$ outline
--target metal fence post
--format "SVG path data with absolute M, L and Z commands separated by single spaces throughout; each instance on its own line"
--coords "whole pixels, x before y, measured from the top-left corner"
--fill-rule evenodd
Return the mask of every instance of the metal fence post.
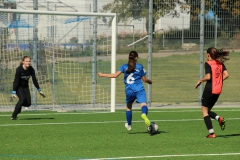
M 55 45 L 53 39 L 51 39 L 52 41 L 52 53 L 53 51 L 52 56 L 52 97 L 53 111 L 55 108 L 55 97 L 56 99 L 55 94 L 55 48 L 54 50 Z
M 92 102 L 91 102 L 93 106 L 93 108 L 95 107 L 96 99 L 96 92 L 95 94 L 96 90 L 96 64 L 97 48 L 97 17 L 94 17 L 93 30 L 93 47 L 92 64 Z M 97 0 L 93 0 L 93 9 L 94 13 L 97 13 Z
M 203 76 L 204 56 L 204 29 L 205 21 L 204 23 L 205 16 L 204 18 L 205 14 L 205 0 L 202 0 L 201 3 L 201 11 L 200 26 L 200 73 L 199 78 L 201 79 Z M 201 98 L 203 90 L 203 84 L 201 84 L 199 88 L 199 105 L 201 105 Z
M 36 27 L 34 28 L 33 29 L 33 68 L 35 69 L 35 73 L 37 77 L 37 68 L 38 64 L 37 66 L 38 60 L 38 31 L 37 27 Z M 36 89 L 34 85 L 33 86 L 32 84 L 33 88 L 32 103 L 35 108 L 37 103 L 37 101 L 36 103 L 37 99 L 36 94 Z M 38 22 L 38 15 L 36 14 L 33 15 L 34 26 L 36 26 L 37 26 Z M 38 0 L 34 0 L 33 3 L 33 10 L 38 10 Z
M 184 15 L 182 18 L 182 48 L 184 44 Z
M 151 79 L 152 79 L 152 38 L 153 32 L 152 34 L 153 30 L 153 14 L 152 16 L 153 10 L 153 0 L 150 0 L 149 3 L 149 30 L 148 35 L 149 33 L 148 40 L 148 78 Z M 151 106 L 151 102 L 152 94 L 151 96 L 152 90 L 151 85 L 148 85 L 148 95 L 147 102 L 149 106 Z
M 215 49 L 217 46 L 217 28 L 218 26 L 217 21 L 217 17 L 219 16 L 215 15 Z

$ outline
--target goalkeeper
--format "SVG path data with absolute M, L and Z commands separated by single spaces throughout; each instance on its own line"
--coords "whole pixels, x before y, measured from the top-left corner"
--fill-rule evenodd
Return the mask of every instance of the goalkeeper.
M 28 81 L 29 81 L 30 75 L 32 78 L 32 80 L 35 87 L 37 88 L 40 95 L 45 98 L 45 96 L 41 90 L 37 81 L 34 68 L 31 65 L 31 61 L 30 57 L 26 56 L 24 56 L 21 61 L 19 67 L 17 67 L 14 80 L 13 83 L 13 89 L 12 94 L 10 98 L 10 102 L 11 101 L 18 96 L 19 99 L 16 105 L 12 115 L 11 120 L 15 120 L 17 119 L 17 115 L 21 112 L 22 106 L 29 107 L 31 104 L 31 99 Z

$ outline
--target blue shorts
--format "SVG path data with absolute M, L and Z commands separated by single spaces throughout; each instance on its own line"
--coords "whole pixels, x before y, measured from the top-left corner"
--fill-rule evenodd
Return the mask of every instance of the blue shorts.
M 134 92 L 133 90 L 129 89 L 128 89 L 124 92 L 126 92 L 126 101 L 124 102 L 128 103 L 132 103 L 136 100 L 137 103 L 145 103 L 147 102 L 146 98 L 146 94 L 145 89 L 144 89 L 140 91 Z

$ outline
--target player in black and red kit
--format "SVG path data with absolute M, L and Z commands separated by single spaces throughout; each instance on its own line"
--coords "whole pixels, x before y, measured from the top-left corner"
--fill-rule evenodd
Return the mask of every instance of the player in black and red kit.
M 17 67 L 13 84 L 13 88 L 11 98 L 10 96 L 10 101 L 11 101 L 18 96 L 19 100 L 16 105 L 13 113 L 11 118 L 12 120 L 16 120 L 17 119 L 17 115 L 21 112 L 22 106 L 29 107 L 31 104 L 31 99 L 28 82 L 31 75 L 33 83 L 38 90 L 41 96 L 45 97 L 39 86 L 38 82 L 36 78 L 35 71 L 31 65 L 31 62 L 30 57 L 26 56 L 25 55 L 22 59 L 22 60 L 19 67 Z
M 197 88 L 201 83 L 206 81 L 208 83 L 206 83 L 202 97 L 202 113 L 204 120 L 206 126 L 209 131 L 209 134 L 205 137 L 208 138 L 216 138 L 216 135 L 213 128 L 212 123 L 210 118 L 214 119 L 218 121 L 222 131 L 223 130 L 225 129 L 225 118 L 221 117 L 214 112 L 211 111 L 212 107 L 214 106 L 217 101 L 222 90 L 223 83 L 224 79 L 225 81 L 229 76 L 228 72 L 223 62 L 230 59 L 226 57 L 230 54 L 229 53 L 228 51 L 219 50 L 213 47 L 207 49 L 206 58 L 207 58 L 207 62 L 205 62 L 205 76 L 197 82 L 196 87 Z

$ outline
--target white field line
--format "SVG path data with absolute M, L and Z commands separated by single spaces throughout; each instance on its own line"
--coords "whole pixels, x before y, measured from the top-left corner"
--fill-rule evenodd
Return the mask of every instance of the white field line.
M 42 116 L 49 115 L 60 115 L 69 114 L 67 115 L 71 114 L 73 115 L 90 114 L 104 114 L 109 113 L 107 114 L 111 114 L 113 113 L 107 112 L 86 112 L 88 113 L 84 112 L 74 113 L 69 112 L 68 114 L 68 112 L 54 113 L 45 113 L 29 114 L 25 114 L 26 112 L 30 112 L 28 111 L 23 111 L 24 114 L 21 114 L 21 116 L 38 115 L 44 115 Z M 149 110 L 149 113 L 154 112 L 154 113 L 157 112 L 162 113 L 160 112 L 164 113 L 168 112 L 170 113 L 175 112 L 179 113 L 184 112 L 201 112 L 201 111 L 200 107 L 198 111 L 197 109 L 195 110 L 163 110 L 165 111 L 157 110 Z M 216 110 L 212 110 L 215 112 L 240 112 L 240 109 L 218 109 Z M 0 115 L 0 117 L 10 116 L 12 115 Z M 133 112 L 142 112 L 140 111 L 135 111 L 133 108 Z M 118 113 L 120 113 L 119 111 Z M 122 115 L 122 112 L 121 113 Z
M 205 156 L 229 156 L 240 155 L 240 153 L 221 153 L 217 154 L 188 154 L 172 155 L 167 155 L 151 156 L 143 156 L 123 157 L 107 158 L 103 158 L 87 159 L 88 160 L 114 160 L 129 159 L 137 159 L 152 158 L 159 158 L 174 157 L 190 157 Z
M 155 110 L 153 111 L 154 110 L 149 110 L 150 114 L 151 112 L 201 112 L 201 108 L 198 109 L 200 110 L 178 110 L 180 111 L 174 110 L 168 110 L 160 111 L 156 110 L 156 111 Z M 214 112 L 222 112 L 220 111 L 229 112 L 239 112 L 240 110 L 240 109 L 231 109 L 233 110 L 229 109 L 219 109 L 215 110 L 211 110 Z M 138 112 L 142 112 L 140 111 L 135 111 Z
M 0 124 L 0 127 L 15 126 L 31 126 L 48 125 L 62 125 L 79 124 L 101 124 L 118 123 L 124 123 L 127 121 L 103 121 L 101 122 L 97 121 L 99 122 L 93 121 L 95 122 L 67 122 L 51 123 L 43 123 L 27 124 Z M 177 119 L 173 120 L 153 120 L 151 121 L 158 122 L 178 122 L 182 121 L 180 122 L 196 121 L 201 121 L 204 119 Z M 240 118 L 228 118 L 227 120 L 229 121 L 230 120 L 240 120 Z M 142 121 L 133 121 L 131 122 L 138 123 L 142 123 Z
M 86 113 L 85 112 L 73 113 L 64 112 L 60 113 L 44 113 L 30 114 L 25 114 L 27 112 L 23 111 L 24 114 L 22 114 L 20 115 L 23 116 L 36 115 L 40 115 L 44 116 L 49 115 L 62 115 L 66 114 L 70 115 L 74 115 L 89 114 L 102 114 L 111 113 L 109 112 L 98 112 L 94 113 L 96 112 L 88 113 L 90 112 Z M 10 115 L 0 115 L 0 117 L 8 116 L 12 116 Z

